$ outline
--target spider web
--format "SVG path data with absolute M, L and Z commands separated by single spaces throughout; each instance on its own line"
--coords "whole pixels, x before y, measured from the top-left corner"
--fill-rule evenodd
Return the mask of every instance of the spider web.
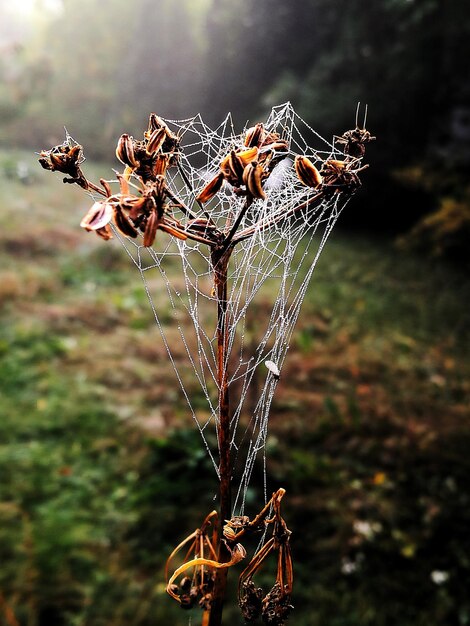
M 233 508 L 233 515 L 243 514 L 247 491 L 255 471 L 260 471 L 267 500 L 266 451 L 269 414 L 300 308 L 320 254 L 347 200 L 341 193 L 306 206 L 316 192 L 299 181 L 293 166 L 295 155 L 305 155 L 320 168 L 322 160 L 336 156 L 334 145 L 321 137 L 287 103 L 274 108 L 264 124 L 267 131 L 277 132 L 289 145 L 264 185 L 266 198 L 256 200 L 246 212 L 238 227 L 239 241 L 235 246 L 228 266 L 228 352 L 225 365 L 230 395 Z M 218 419 L 217 334 L 217 305 L 209 246 L 189 239 L 183 241 L 159 233 L 153 247 L 146 248 L 114 231 L 140 273 L 156 322 L 183 395 L 215 470 L 218 475 L 218 452 L 213 435 Z M 235 132 L 230 113 L 215 131 L 208 127 L 199 115 L 186 120 L 164 120 L 182 139 L 180 171 L 172 167 L 167 176 L 168 184 L 177 196 L 199 216 L 205 215 L 195 198 L 208 181 L 217 174 L 221 160 L 232 150 L 243 145 L 243 133 Z M 204 208 L 218 228 L 226 232 L 244 204 L 244 198 L 237 195 L 227 182 L 222 189 Z M 188 216 L 174 208 L 173 215 L 185 226 Z

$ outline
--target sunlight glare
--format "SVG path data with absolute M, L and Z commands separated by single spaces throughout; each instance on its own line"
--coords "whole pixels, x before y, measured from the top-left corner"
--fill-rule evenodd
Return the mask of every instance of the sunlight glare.
M 30 15 L 35 9 L 37 4 L 37 0 L 17 0 L 17 2 L 11 4 L 11 9 L 17 13 L 21 13 L 23 15 Z M 61 4 L 60 0 L 42 0 L 41 5 L 47 10 L 58 10 Z

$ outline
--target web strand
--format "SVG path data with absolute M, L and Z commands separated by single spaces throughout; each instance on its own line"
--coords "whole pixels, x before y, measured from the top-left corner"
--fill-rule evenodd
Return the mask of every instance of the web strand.
M 228 348 L 225 366 L 230 390 L 231 412 L 231 441 L 233 464 L 233 514 L 244 512 L 247 491 L 256 473 L 260 475 L 267 500 L 266 451 L 269 416 L 279 378 L 266 366 L 266 360 L 274 363 L 281 375 L 293 332 L 307 288 L 322 250 L 346 202 L 342 194 L 331 195 L 314 202 L 315 191 L 300 183 L 293 166 L 295 154 L 307 155 L 315 163 L 337 156 L 333 143 L 325 140 L 294 112 L 288 103 L 272 109 L 265 126 L 267 131 L 277 132 L 289 145 L 270 175 L 265 186 L 266 198 L 255 200 L 243 215 L 236 233 L 245 233 L 234 246 L 228 268 Z M 155 320 L 190 414 L 197 427 L 209 457 L 218 475 L 217 452 L 209 442 L 218 418 L 217 336 L 216 303 L 210 247 L 200 242 L 168 239 L 160 232 L 152 249 L 144 248 L 133 240 L 116 234 L 140 274 Z M 199 116 L 185 120 L 164 120 L 182 140 L 183 149 L 178 168 L 170 169 L 168 183 L 174 194 L 196 215 L 205 215 L 225 233 L 242 209 L 245 199 L 236 195 L 229 184 L 224 183 L 220 192 L 203 208 L 196 201 L 197 194 L 217 172 L 218 164 L 233 148 L 240 145 L 240 133 L 236 134 L 229 114 L 216 130 L 210 129 Z M 174 215 L 184 227 L 188 221 L 188 215 L 175 208 Z M 187 359 L 184 367 L 178 354 L 182 352 Z M 173 344 L 177 337 L 178 349 Z

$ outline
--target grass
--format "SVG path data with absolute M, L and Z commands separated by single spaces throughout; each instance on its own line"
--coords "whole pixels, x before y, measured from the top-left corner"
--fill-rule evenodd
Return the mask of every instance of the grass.
M 215 476 L 180 398 L 138 276 L 117 243 L 105 243 L 78 228 L 88 198 L 37 167 L 33 155 L 0 153 L 0 318 L 0 625 L 68 626 L 186 624 L 189 618 L 166 598 L 162 583 L 162 565 L 172 546 L 192 530 L 211 508 Z M 322 255 L 303 308 L 273 407 L 268 446 L 270 488 L 286 487 L 285 518 L 292 529 L 296 576 L 293 624 L 342 626 L 467 624 L 470 618 L 467 595 L 470 563 L 468 464 L 470 377 L 469 285 L 457 269 L 399 252 L 389 243 L 335 232 Z M 228 606 L 227 623 L 241 623 L 235 608 Z M 25 163 L 28 176 L 20 180 L 16 163 Z M 261 486 L 254 484 L 249 496 L 259 502 Z M 98 177 L 110 167 L 91 164 Z M 446 580 L 435 583 L 436 571 Z

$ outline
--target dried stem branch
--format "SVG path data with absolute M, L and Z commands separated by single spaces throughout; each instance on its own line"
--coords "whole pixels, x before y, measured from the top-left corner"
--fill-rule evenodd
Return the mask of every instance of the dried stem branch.
M 228 265 L 233 248 L 218 248 L 212 254 L 212 264 L 214 269 L 217 304 L 217 373 L 219 404 L 219 411 L 217 429 L 217 434 L 219 454 L 219 496 L 220 522 L 218 532 L 218 562 L 225 562 L 229 560 L 231 555 L 222 539 L 222 532 L 223 520 L 231 518 L 231 465 L 230 442 L 230 416 L 229 391 L 227 371 L 228 349 L 227 288 L 227 275 Z M 208 626 L 220 626 L 221 624 L 228 570 L 227 568 L 217 570 L 214 586 L 213 597 Z

